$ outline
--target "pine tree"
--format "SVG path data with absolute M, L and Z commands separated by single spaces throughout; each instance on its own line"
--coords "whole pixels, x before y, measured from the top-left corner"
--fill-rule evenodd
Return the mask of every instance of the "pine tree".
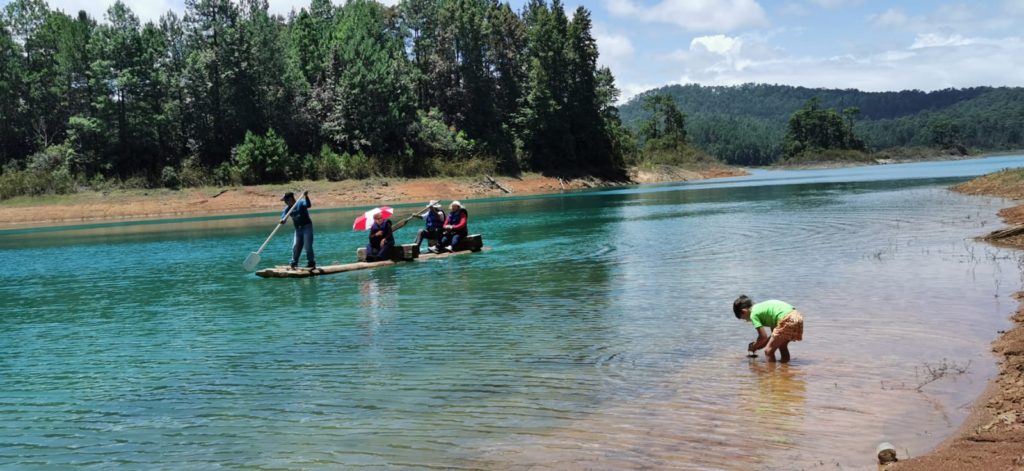
M 646 142 L 646 147 L 671 148 L 687 144 L 686 128 L 685 123 L 686 115 L 679 110 L 674 100 L 669 95 L 649 95 L 644 98 L 643 107 L 650 114 L 650 118 L 641 123 L 640 132 L 641 136 Z
M 187 121 L 190 125 L 189 134 L 192 138 L 196 151 L 207 166 L 213 167 L 228 159 L 233 144 L 241 140 L 245 131 L 235 120 L 239 106 L 229 106 L 237 95 L 235 89 L 241 66 L 237 52 L 239 11 L 231 0 L 185 0 L 186 13 L 183 19 L 188 36 L 188 55 L 186 60 L 185 81 L 186 85 Z
M 353 152 L 361 151 L 377 156 L 382 167 L 391 172 L 400 173 L 409 162 L 404 161 L 407 129 L 414 118 L 411 84 L 408 80 L 408 67 L 397 25 L 388 22 L 384 7 L 371 0 L 352 0 L 342 9 L 335 33 L 331 69 L 332 80 L 326 84 L 331 90 L 320 95 L 324 100 L 324 117 L 321 132 L 337 146 Z
M 174 158 L 183 159 L 189 155 L 188 142 L 189 138 L 186 108 L 186 89 L 184 85 L 188 55 L 187 35 L 182 20 L 171 11 L 160 17 L 159 30 L 164 48 L 157 60 L 159 66 L 157 70 L 157 79 L 163 91 L 164 100 L 160 105 L 163 124 L 160 134 L 164 151 Z
M 526 32 L 524 23 L 511 9 L 510 5 L 492 3 L 489 22 L 491 26 L 490 30 L 488 52 L 488 62 L 493 69 L 495 77 L 494 96 L 496 119 L 502 129 L 500 139 L 491 144 L 499 158 L 502 169 L 507 172 L 516 172 L 520 171 L 519 150 L 515 143 L 523 131 L 516 118 L 523 95 L 523 88 L 526 81 L 526 69 L 524 63 L 524 58 L 526 47 Z
M 68 93 L 69 79 L 61 76 L 56 58 L 59 52 L 61 34 L 69 27 L 72 20 L 63 13 L 49 11 L 45 3 L 40 0 L 17 0 L 5 6 L 5 20 L 15 40 L 22 45 L 23 59 L 23 74 L 21 98 L 24 103 L 26 126 L 30 133 L 34 149 L 42 149 L 62 141 L 68 118 L 70 114 L 65 99 Z
M 312 0 L 309 10 L 303 8 L 291 23 L 290 30 L 291 52 L 294 56 L 307 84 L 311 87 L 323 79 L 326 68 L 330 61 L 331 36 L 333 31 L 336 11 L 330 0 Z
M 560 1 L 556 0 L 550 9 L 543 0 L 531 0 L 527 6 L 524 17 L 527 28 L 528 41 L 527 54 L 528 59 L 526 88 L 524 104 L 520 111 L 523 133 L 524 149 L 528 164 L 531 168 L 549 173 L 557 173 L 565 169 L 575 168 L 577 162 L 567 106 L 566 88 L 562 81 L 566 74 L 567 61 L 565 44 L 567 37 L 568 22 Z
M 109 144 L 106 153 L 121 175 L 128 175 L 147 166 L 130 160 L 140 155 L 136 146 L 138 130 L 135 125 L 140 121 L 136 116 L 144 80 L 143 74 L 148 74 L 149 70 L 143 60 L 142 38 L 139 32 L 139 20 L 123 2 L 117 1 L 106 12 L 106 23 L 98 28 L 89 46 L 95 59 L 91 63 L 92 75 L 92 85 L 96 92 L 93 107 L 96 116 L 109 132 L 105 139 Z
M 835 110 L 822 108 L 820 99 L 812 98 L 805 103 L 804 107 L 794 113 L 790 119 L 784 141 L 784 154 L 788 159 L 809 152 L 815 152 L 832 149 L 841 149 L 864 150 L 864 143 L 854 135 L 852 116 L 856 113 L 850 113 L 849 119 L 845 120 Z
M 27 154 L 31 147 L 28 141 L 28 131 L 24 128 L 25 114 L 21 104 L 21 96 L 19 91 L 23 89 L 24 73 L 21 48 L 14 40 L 4 19 L 0 16 L 0 168 L 15 158 Z
M 606 88 L 599 90 L 597 61 L 598 51 L 596 41 L 591 34 L 592 24 L 589 11 L 580 6 L 575 12 L 568 30 L 568 41 L 566 42 L 568 63 L 566 80 L 568 84 L 567 110 L 573 126 L 574 150 L 578 160 L 575 165 L 589 173 L 603 174 L 613 177 L 623 177 L 621 169 L 621 154 L 617 155 L 607 125 L 615 125 L 602 117 L 611 115 L 611 105 L 606 98 L 599 97 L 599 91 L 611 94 L 616 93 L 610 71 L 605 71 L 603 78 L 612 82 L 603 84 Z

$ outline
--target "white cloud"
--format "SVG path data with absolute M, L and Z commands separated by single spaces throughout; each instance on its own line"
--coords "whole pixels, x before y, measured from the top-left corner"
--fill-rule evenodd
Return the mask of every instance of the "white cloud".
M 767 23 L 766 14 L 756 0 L 662 0 L 652 6 L 640 6 L 633 0 L 605 0 L 606 6 L 613 16 L 635 18 L 645 22 L 673 24 L 688 30 L 699 31 L 729 31 L 751 26 L 760 26 Z
M 692 40 L 690 46 L 690 50 L 701 48 L 707 51 L 727 56 L 733 54 L 738 53 L 742 46 L 742 39 L 727 36 L 719 34 L 719 35 L 697 37 Z
M 784 84 L 798 86 L 834 88 L 856 88 L 867 91 L 883 91 L 909 89 L 933 90 L 952 87 L 966 87 L 988 85 L 1024 86 L 1024 37 L 1010 37 L 999 39 L 932 34 L 919 36 L 906 48 L 880 51 L 870 54 L 827 57 L 798 57 L 771 55 L 773 50 L 758 51 L 742 41 L 726 54 L 715 53 L 703 46 L 696 50 L 693 45 L 685 55 L 686 61 L 678 72 L 677 83 L 699 83 L 709 85 L 733 85 L 751 82 Z
M 719 73 L 729 73 L 733 71 L 741 71 L 753 65 L 775 60 L 782 56 L 782 51 L 769 45 L 767 41 L 768 36 L 761 36 L 753 34 L 747 34 L 734 37 L 723 35 L 704 36 L 693 38 L 687 50 L 677 50 L 662 56 L 660 60 L 681 64 L 689 70 L 689 74 L 693 76 L 700 75 L 699 71 Z
M 976 44 L 979 40 L 964 37 L 958 34 L 944 35 L 930 33 L 918 35 L 915 39 L 914 43 L 910 46 L 910 49 L 915 49 L 941 47 L 962 46 Z
M 614 74 L 618 71 L 623 69 L 631 65 L 634 57 L 635 49 L 630 38 L 624 35 L 609 32 L 603 24 L 595 24 L 593 29 L 594 37 L 597 43 L 599 52 L 599 63 L 610 68 Z

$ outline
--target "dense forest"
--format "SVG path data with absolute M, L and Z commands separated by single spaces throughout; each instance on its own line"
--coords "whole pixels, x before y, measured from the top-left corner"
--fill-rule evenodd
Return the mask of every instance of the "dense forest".
M 122 185 L 140 187 L 283 182 L 287 180 L 365 178 L 372 175 L 425 176 L 535 171 L 561 176 L 592 175 L 619 180 L 630 165 L 727 163 L 739 165 L 767 165 L 783 161 L 821 158 L 825 150 L 863 157 L 884 149 L 951 149 L 957 153 L 1024 148 L 1024 89 L 987 87 L 879 93 L 752 84 L 730 87 L 672 86 L 651 90 L 616 108 L 619 94 L 610 70 L 597 66 L 598 52 L 589 11 L 581 6 L 568 16 L 560 0 L 530 0 L 519 12 L 498 0 L 403 0 L 391 8 L 371 0 L 349 0 L 339 7 L 328 0 L 317 0 L 285 17 L 268 14 L 268 0 L 186 0 L 182 16 L 169 11 L 157 21 L 144 23 L 122 2 L 113 3 L 102 19 L 50 9 L 45 0 L 13 0 L 0 11 L 0 198 Z
M 0 13 L 0 183 L 8 195 L 41 191 L 60 192 L 66 186 L 97 186 L 112 180 L 164 186 L 276 182 L 292 179 L 359 178 L 372 174 L 413 176 L 488 171 L 515 173 L 528 170 L 557 174 L 588 174 L 614 178 L 623 176 L 624 156 L 633 146 L 613 104 L 619 99 L 610 70 L 597 67 L 598 52 L 589 12 L 581 6 L 568 17 L 560 0 L 531 0 L 519 13 L 497 0 L 404 0 L 392 8 L 370 0 L 349 0 L 342 6 L 318 0 L 286 17 L 269 15 L 267 0 L 186 0 L 183 16 L 168 12 L 157 21 L 144 23 L 120 0 L 100 19 L 53 10 L 42 0 L 13 0 Z
M 830 110 L 850 124 L 853 135 L 836 139 L 843 148 L 859 148 L 850 139 L 857 138 L 868 151 L 908 147 L 923 147 L 935 149 L 954 148 L 988 151 L 1024 148 L 1024 89 L 983 87 L 932 91 L 864 92 L 856 90 L 818 89 L 777 85 L 747 84 L 733 87 L 692 85 L 663 87 L 639 95 L 620 108 L 621 120 L 631 129 L 639 133 L 652 114 L 644 108 L 646 97 L 657 95 L 669 96 L 686 116 L 687 135 L 693 145 L 730 164 L 743 165 L 765 165 L 777 162 L 786 155 L 787 134 L 795 114 L 813 104 L 817 109 Z

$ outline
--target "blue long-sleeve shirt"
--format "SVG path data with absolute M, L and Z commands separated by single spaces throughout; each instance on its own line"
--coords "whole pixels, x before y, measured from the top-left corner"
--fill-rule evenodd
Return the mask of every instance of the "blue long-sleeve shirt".
M 296 202 L 291 212 L 291 216 L 295 227 L 301 227 L 312 222 L 308 210 L 312 205 L 308 198 L 309 197 L 303 197 Z M 283 219 L 288 216 L 288 208 L 286 207 L 283 211 L 281 217 Z

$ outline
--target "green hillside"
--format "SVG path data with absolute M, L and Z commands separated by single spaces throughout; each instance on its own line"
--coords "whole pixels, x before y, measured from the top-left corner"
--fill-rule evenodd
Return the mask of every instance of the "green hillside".
M 840 111 L 850 108 L 859 109 L 854 129 L 871 151 L 914 146 L 939 148 L 957 144 L 973 151 L 988 151 L 1024 148 L 1024 89 L 983 87 L 934 91 L 866 92 L 850 89 L 816 89 L 778 85 L 746 84 L 732 87 L 689 85 L 668 86 L 646 92 L 620 107 L 620 116 L 627 126 L 635 130 L 646 117 L 641 104 L 645 96 L 657 94 L 669 94 L 686 115 L 687 131 L 693 144 L 728 163 L 740 165 L 766 165 L 778 161 L 782 154 L 782 143 L 790 116 L 812 98 L 818 98 L 822 106 Z

